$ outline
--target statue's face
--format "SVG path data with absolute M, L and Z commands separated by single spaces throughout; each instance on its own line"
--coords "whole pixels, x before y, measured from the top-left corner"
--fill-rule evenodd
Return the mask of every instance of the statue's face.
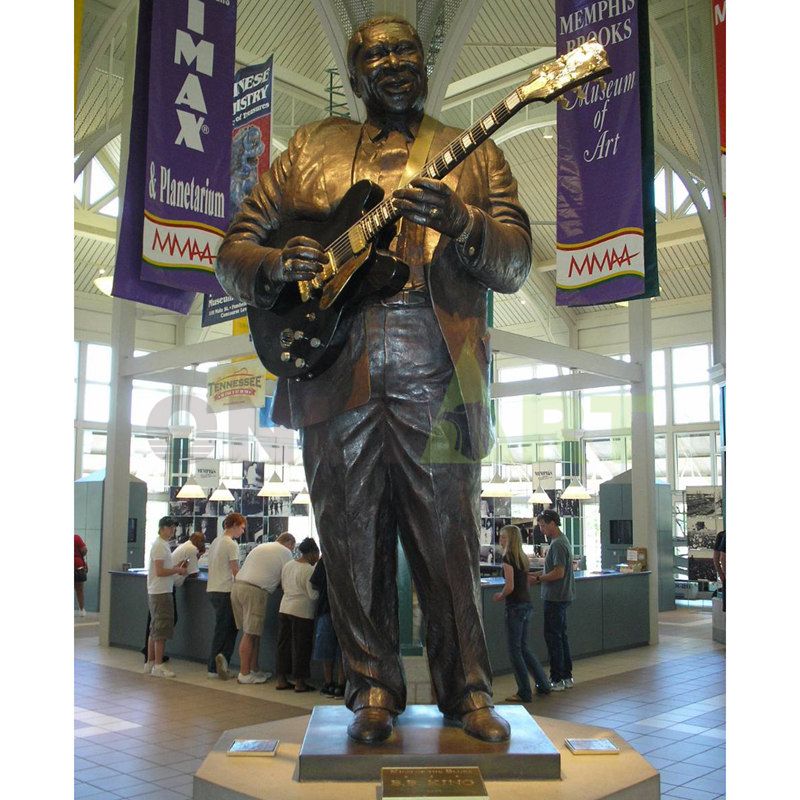
M 369 111 L 380 116 L 387 115 L 405 115 L 412 111 L 421 111 L 427 91 L 427 79 L 422 52 L 408 27 L 399 23 L 382 23 L 369 28 L 365 33 L 355 61 L 356 68 L 353 86 L 355 93 L 363 100 Z

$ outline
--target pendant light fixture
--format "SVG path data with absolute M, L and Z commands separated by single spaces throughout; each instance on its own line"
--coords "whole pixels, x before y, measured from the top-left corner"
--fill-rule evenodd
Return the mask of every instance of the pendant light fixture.
M 541 486 L 541 482 L 537 480 L 537 485 L 533 493 L 529 499 L 530 504 L 549 505 L 553 502 L 549 496 Z
M 230 502 L 235 500 L 235 498 L 231 491 L 221 482 L 218 488 L 214 490 L 209 499 L 210 501 L 223 502 Z
M 264 482 L 264 484 L 257 494 L 258 497 L 290 497 L 291 493 L 275 471 L 270 479 Z
M 591 499 L 591 495 L 581 483 L 579 478 L 573 477 L 565 490 L 561 493 L 561 499 L 566 500 L 587 500 Z
M 205 499 L 206 495 L 205 491 L 193 477 L 187 480 L 176 496 L 177 499 Z

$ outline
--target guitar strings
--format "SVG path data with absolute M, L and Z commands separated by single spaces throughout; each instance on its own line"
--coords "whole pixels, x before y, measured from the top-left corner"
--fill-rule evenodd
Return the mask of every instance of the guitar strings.
M 456 167 L 469 153 L 461 140 L 468 135 L 473 144 L 476 144 L 476 137 L 483 136 L 477 146 L 490 136 L 482 122 L 490 118 L 496 130 L 514 114 L 508 109 L 507 102 L 514 94 L 519 98 L 518 90 L 513 91 L 465 132 L 461 133 L 437 153 L 411 180 L 421 176 L 436 177 L 441 174 L 447 174 L 447 163 L 443 155 L 450 151 L 456 158 Z M 367 234 L 364 238 L 370 238 L 386 224 L 396 218 L 397 212 L 390 197 L 382 201 L 330 244 L 327 249 L 332 255 L 336 263 L 355 254 L 351 253 L 349 231 L 356 227 L 361 227 L 362 234 Z M 432 166 L 436 171 L 432 174 L 427 174 Z M 382 220 L 385 211 L 386 220 Z

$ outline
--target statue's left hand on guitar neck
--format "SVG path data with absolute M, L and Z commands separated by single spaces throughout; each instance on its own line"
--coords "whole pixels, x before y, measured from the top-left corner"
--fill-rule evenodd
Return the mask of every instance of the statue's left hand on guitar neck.
M 456 238 L 463 232 L 470 221 L 470 216 L 466 204 L 444 182 L 429 178 L 417 177 L 407 186 L 396 190 L 393 194 L 393 204 L 403 217 L 411 222 L 431 228 L 452 238 Z

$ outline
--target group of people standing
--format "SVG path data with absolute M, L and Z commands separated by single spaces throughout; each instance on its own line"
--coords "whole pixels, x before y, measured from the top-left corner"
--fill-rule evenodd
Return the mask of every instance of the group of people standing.
M 497 602 L 505 600 L 505 615 L 508 646 L 517 686 L 517 693 L 506 698 L 506 702 L 529 703 L 533 698 L 529 677 L 533 675 L 537 694 L 545 695 L 553 691 L 562 691 L 573 686 L 572 663 L 567 632 L 567 610 L 574 596 L 573 554 L 568 540 L 560 528 L 560 518 L 556 510 L 546 510 L 537 516 L 537 524 L 549 543 L 543 573 L 529 574 L 529 557 L 523 552 L 520 529 L 515 525 L 506 525 L 500 531 L 499 537 L 503 553 L 504 588 L 492 598 Z M 550 669 L 549 679 L 537 657 L 530 649 L 527 642 L 528 627 L 533 608 L 528 590 L 531 584 L 541 584 L 541 595 L 544 602 L 544 636 L 549 655 Z
M 280 586 L 283 591 L 278 618 L 276 669 L 276 689 L 306 692 L 316 689 L 308 683 L 316 620 L 319 616 L 314 657 L 322 660 L 326 682 L 322 692 L 332 697 L 343 696 L 343 687 L 333 682 L 333 663 L 338 654 L 338 645 L 330 620 L 325 571 L 316 542 L 310 536 L 296 546 L 295 536 L 285 531 L 276 541 L 260 544 L 251 550 L 240 566 L 238 540 L 246 530 L 247 520 L 241 513 L 230 513 L 223 520 L 223 532 L 209 547 L 207 596 L 214 610 L 215 622 L 207 668 L 209 678 L 226 680 L 232 676 L 230 665 L 239 631 L 241 635 L 238 651 L 240 666 L 236 679 L 240 684 L 258 684 L 266 682 L 272 674 L 259 669 L 259 654 L 269 598 Z M 145 672 L 160 677 L 173 677 L 175 673 L 165 667 L 164 642 L 172 636 L 177 619 L 173 586 L 199 571 L 197 557 L 205 552 L 205 541 L 197 534 L 171 552 L 167 543 L 175 534 L 176 520 L 165 516 L 159 522 L 159 535 L 150 552 L 148 567 L 148 604 L 150 612 Z

